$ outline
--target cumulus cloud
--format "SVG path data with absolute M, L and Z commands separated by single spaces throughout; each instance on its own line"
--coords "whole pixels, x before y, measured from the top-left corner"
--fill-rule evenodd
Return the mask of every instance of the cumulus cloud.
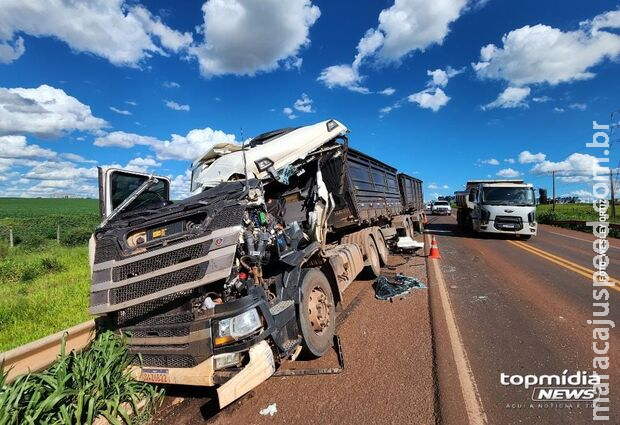
M 581 183 L 592 182 L 594 171 L 599 175 L 604 175 L 609 173 L 609 168 L 600 166 L 597 158 L 589 154 L 573 153 L 562 161 L 555 162 L 547 160 L 543 160 L 537 164 L 529 171 L 534 174 L 548 174 L 554 171 L 561 181 L 568 183 Z
M 46 85 L 42 85 L 37 88 L 0 88 L 0 134 L 21 134 L 28 133 L 44 138 L 58 137 L 65 133 L 75 130 L 90 131 L 98 130 L 107 125 L 106 121 L 92 115 L 90 107 L 82 103 L 62 90 Z
M 163 142 L 153 137 L 140 135 L 133 133 L 129 133 L 121 131 L 115 131 L 96 138 L 94 142 L 94 146 L 105 147 L 113 147 L 130 148 L 139 145 L 151 146 Z
M 217 143 L 236 143 L 235 135 L 226 133 L 220 130 L 214 130 L 207 127 L 203 129 L 193 129 L 184 136 L 173 134 L 170 141 L 163 141 L 152 146 L 156 154 L 157 159 L 164 160 L 177 160 L 190 161 L 194 160 L 200 155 L 204 153 Z
M 511 168 L 505 168 L 507 169 L 502 169 L 496 173 L 497 176 L 505 178 L 513 178 L 521 176 L 521 173 Z
M 164 81 L 161 85 L 165 88 L 179 88 L 180 86 L 180 84 L 176 82 L 172 81 Z
M 300 63 L 297 59 L 301 49 L 310 43 L 309 31 L 320 15 L 320 9 L 309 0 L 207 0 L 202 7 L 204 22 L 202 29 L 204 36 L 203 42 L 190 48 L 190 52 L 198 61 L 201 74 L 206 77 L 225 74 L 252 75 L 260 71 L 271 71 L 282 65 Z
M 494 158 L 489 158 L 491 159 L 481 160 L 479 161 L 480 163 L 490 165 L 499 165 L 499 161 L 498 160 Z
M 538 103 L 545 103 L 551 101 L 552 99 L 551 97 L 544 95 L 545 96 L 533 97 L 532 100 L 533 102 Z
M 482 110 L 498 108 L 524 108 L 528 106 L 526 99 L 529 95 L 531 90 L 529 87 L 508 87 L 501 93 L 499 95 L 497 99 L 482 107 Z
M 569 108 L 572 109 L 581 111 L 585 111 L 587 109 L 587 105 L 583 103 L 574 103 L 569 105 Z
M 186 169 L 185 173 L 174 176 L 176 177 L 169 176 L 171 180 L 171 199 L 185 199 L 191 195 L 190 191 L 191 183 L 191 171 Z
M 310 113 L 315 112 L 312 107 L 313 101 L 306 93 L 302 93 L 301 97 L 296 100 L 294 104 L 294 109 L 298 111 L 306 113 Z
M 607 59 L 616 60 L 620 54 L 620 34 L 602 30 L 607 28 L 616 29 L 620 27 L 617 11 L 597 15 L 592 21 L 582 22 L 578 30 L 566 32 L 549 26 L 540 24 L 532 26 L 528 25 L 512 31 L 502 37 L 502 47 L 490 44 L 481 48 L 480 61 L 472 65 L 478 76 L 482 78 L 507 80 L 510 84 L 518 86 L 536 83 L 547 83 L 553 85 L 565 82 L 589 79 L 595 75 L 590 69 Z
M 543 161 L 546 159 L 546 155 L 544 153 L 540 153 L 534 154 L 526 150 L 524 151 L 523 151 L 519 154 L 518 159 L 519 163 L 523 164 L 534 163 L 538 163 Z
M 317 79 L 330 88 L 341 87 L 367 95 L 371 91 L 361 84 L 364 79 L 359 70 L 363 63 L 373 60 L 383 64 L 397 62 L 409 54 L 417 50 L 423 51 L 433 44 L 442 44 L 449 31 L 449 25 L 454 21 L 466 10 L 468 0 L 440 0 L 431 2 L 424 0 L 395 0 L 394 4 L 390 7 L 381 11 L 378 18 L 378 27 L 368 29 L 357 45 L 357 53 L 351 65 L 342 64 L 325 67 Z
M 511 164 L 514 164 L 515 163 L 515 159 L 511 158 L 506 158 L 505 157 L 504 162 Z
M 450 97 L 446 95 L 442 89 L 438 87 L 434 88 L 429 88 L 414 94 L 408 96 L 409 102 L 416 103 L 422 108 L 430 109 L 436 112 L 448 103 L 450 99 Z
M 165 26 L 159 17 L 154 17 L 144 6 L 127 3 L 123 0 L 93 0 L 86 2 L 43 0 L 4 0 L 0 17 L 0 55 L 5 62 L 17 59 L 25 50 L 22 38 L 14 38 L 16 33 L 24 33 L 37 37 L 54 37 L 66 43 L 74 52 L 86 52 L 105 58 L 115 65 L 136 66 L 144 59 L 155 54 L 165 55 L 167 51 L 177 52 L 188 47 L 193 42 L 191 33 L 182 33 Z
M 343 64 L 339 65 L 334 65 L 323 69 L 317 80 L 323 83 L 329 88 L 342 87 L 358 93 L 365 94 L 371 93 L 369 89 L 361 85 L 364 78 L 360 75 L 357 69 L 349 65 Z
M 133 171 L 146 173 L 153 170 L 153 168 L 161 166 L 161 163 L 157 161 L 151 157 L 141 158 L 143 157 L 136 157 L 128 162 L 124 169 L 127 169 Z
M 439 87 L 445 87 L 448 83 L 450 79 L 464 72 L 465 68 L 458 69 L 454 69 L 449 66 L 444 71 L 443 69 L 429 70 L 427 71 L 427 75 L 431 76 L 431 82 L 428 84 Z
M 174 101 L 169 100 L 165 100 L 164 102 L 167 107 L 173 110 L 179 111 L 183 111 L 187 112 L 190 111 L 190 106 L 186 104 L 180 104 Z
M 284 109 L 283 107 L 282 113 L 288 118 L 292 120 L 297 118 L 297 117 L 296 113 L 295 115 L 293 109 L 289 107 L 285 107 Z
M 49 149 L 46 149 L 34 144 L 28 144 L 25 136 L 19 135 L 10 135 L 8 136 L 0 136 L 0 158 L 16 159 L 17 158 L 44 159 L 49 159 L 57 157 L 57 153 Z

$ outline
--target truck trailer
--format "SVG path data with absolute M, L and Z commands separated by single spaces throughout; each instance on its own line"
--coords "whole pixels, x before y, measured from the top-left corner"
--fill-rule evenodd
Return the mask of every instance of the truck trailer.
M 465 190 L 455 192 L 457 207 L 457 221 L 459 228 L 480 233 L 488 233 L 516 235 L 524 239 L 528 239 L 537 234 L 536 207 L 536 201 L 533 186 L 521 180 L 472 180 L 467 182 Z
M 398 172 L 395 168 L 349 147 L 347 127 L 333 119 L 309 126 L 277 130 L 261 134 L 244 145 L 218 144 L 192 163 L 192 197 L 179 201 L 170 201 L 170 183 L 167 178 L 116 169 L 99 170 L 101 224 L 89 242 L 92 277 L 89 312 L 97 316 L 98 327 L 126 335 L 130 354 L 135 356 L 131 372 L 138 380 L 160 383 L 217 387 L 220 408 L 227 405 L 269 378 L 281 363 L 303 353 L 318 358 L 332 348 L 337 312 L 341 307 L 346 287 L 362 272 L 376 277 L 387 260 L 389 248 L 423 227 L 422 181 Z

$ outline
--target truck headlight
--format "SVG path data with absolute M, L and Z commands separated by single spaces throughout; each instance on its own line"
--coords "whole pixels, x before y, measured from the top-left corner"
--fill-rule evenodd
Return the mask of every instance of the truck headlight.
M 232 343 L 249 335 L 261 328 L 262 323 L 257 309 L 252 309 L 234 317 L 223 319 L 215 323 L 214 337 L 214 346 L 220 346 Z

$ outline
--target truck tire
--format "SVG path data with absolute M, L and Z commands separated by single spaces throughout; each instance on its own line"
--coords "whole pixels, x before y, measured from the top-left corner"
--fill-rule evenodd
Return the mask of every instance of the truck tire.
M 388 260 L 388 255 L 389 255 L 387 246 L 384 238 L 380 231 L 376 232 L 377 247 L 380 259 L 380 265 L 386 265 Z
M 335 309 L 333 295 L 329 282 L 323 273 L 319 269 L 312 268 L 306 269 L 301 278 L 300 290 L 299 313 L 298 317 L 300 329 L 302 336 L 302 346 L 305 355 L 312 357 L 322 357 L 332 345 L 335 331 Z
M 370 263 L 365 269 L 365 273 L 368 277 L 373 278 L 377 278 L 380 274 L 380 258 L 378 250 L 375 242 L 373 237 L 369 234 L 366 240 L 366 250 L 367 259 Z

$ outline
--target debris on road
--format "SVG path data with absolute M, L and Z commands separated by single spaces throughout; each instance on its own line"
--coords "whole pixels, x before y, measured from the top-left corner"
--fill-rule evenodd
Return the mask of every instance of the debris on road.
M 414 289 L 425 289 L 426 287 L 424 284 L 415 278 L 405 276 L 400 273 L 390 278 L 384 275 L 379 276 L 376 280 L 374 285 L 375 291 L 375 297 L 380 300 L 391 300 L 396 297 L 403 297 L 409 294 Z
M 277 412 L 277 408 L 276 403 L 272 403 L 274 404 L 271 404 L 265 408 L 259 411 L 260 415 L 265 416 L 269 415 L 270 416 L 274 416 Z
M 424 247 L 424 243 L 423 242 L 419 242 L 415 240 L 410 237 L 406 236 L 407 237 L 400 237 L 398 240 L 396 245 L 398 249 L 403 250 L 416 250 Z

